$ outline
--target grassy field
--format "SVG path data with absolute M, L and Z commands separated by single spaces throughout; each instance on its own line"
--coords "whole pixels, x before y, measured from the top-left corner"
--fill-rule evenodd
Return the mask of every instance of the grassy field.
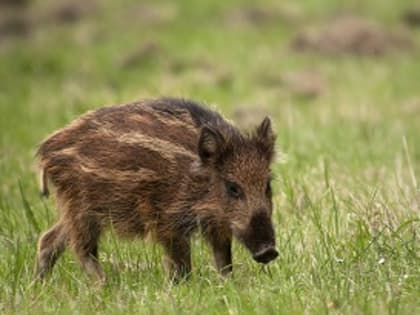
M 309 26 L 317 27 L 339 12 L 351 12 L 391 29 L 401 29 L 401 15 L 414 5 L 414 1 L 348 1 L 346 5 L 337 0 L 279 3 L 268 1 L 257 11 L 251 1 L 158 1 L 147 4 L 131 0 L 98 2 L 94 5 L 58 10 L 58 1 L 37 1 L 23 12 L 28 34 L 0 35 L 0 314 L 131 314 L 420 314 L 420 75 L 419 28 L 406 30 L 417 48 L 378 55 L 299 53 L 291 48 L 290 42 L 299 31 Z M 100 258 L 107 275 L 107 284 L 101 289 L 91 285 L 70 253 L 65 254 L 48 280 L 42 285 L 32 280 L 38 234 L 51 225 L 57 215 L 53 202 L 39 197 L 34 161 L 36 145 L 48 134 L 89 109 L 161 95 L 186 97 L 210 104 L 240 125 L 257 124 L 259 115 L 270 114 L 278 134 L 278 147 L 283 153 L 273 167 L 275 175 L 274 214 L 280 258 L 265 268 L 256 264 L 242 246 L 234 244 L 234 276 L 224 282 L 218 277 L 205 243 L 198 236 L 193 245 L 194 273 L 190 281 L 174 286 L 166 279 L 161 267 L 161 248 L 143 241 L 121 242 L 110 233 L 102 240 Z M 304 80 L 315 86 L 308 92 Z M 7 13 L 0 7 L 0 18 Z

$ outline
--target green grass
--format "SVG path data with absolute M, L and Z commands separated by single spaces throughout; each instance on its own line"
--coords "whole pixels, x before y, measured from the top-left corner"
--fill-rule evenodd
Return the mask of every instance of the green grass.
M 308 1 L 280 5 L 268 1 L 265 6 L 298 13 L 294 22 L 276 21 L 255 26 L 246 24 L 234 25 L 226 19 L 226 13 L 242 5 L 240 1 L 205 1 L 157 2 L 149 6 L 158 17 L 145 22 L 138 17 L 136 1 L 101 2 L 96 11 L 74 24 L 66 25 L 37 20 L 30 38 L 0 40 L 0 314 L 88 314 L 92 313 L 131 314 L 420 314 L 420 89 L 420 54 L 417 50 L 376 57 L 341 56 L 334 58 L 317 55 L 294 53 L 288 46 L 289 40 L 302 27 L 322 21 L 344 6 L 340 0 Z M 278 148 L 286 154 L 273 167 L 276 176 L 274 216 L 280 259 L 261 269 L 241 246 L 234 244 L 234 277 L 222 281 L 214 270 L 206 244 L 197 237 L 193 249 L 194 273 L 190 281 L 174 286 L 166 279 L 161 267 L 161 248 L 142 241 L 124 242 L 109 234 L 101 243 L 101 260 L 107 275 L 107 285 L 101 289 L 90 283 L 69 252 L 65 255 L 44 285 L 33 282 L 33 270 L 38 234 L 53 224 L 56 213 L 53 202 L 39 197 L 33 157 L 36 146 L 45 136 L 87 110 L 105 105 L 161 95 L 182 96 L 212 104 L 233 120 L 236 108 L 247 105 L 260 105 L 273 119 L 278 135 Z M 265 85 L 260 77 L 314 68 L 326 78 L 325 92 L 313 99 L 298 97 L 283 85 Z M 399 15 L 415 1 L 350 1 L 343 7 L 379 21 L 391 28 L 400 26 Z M 131 67 L 122 67 L 125 59 L 152 40 L 158 47 L 152 54 L 146 54 Z M 37 1 L 30 13 L 39 17 L 42 12 L 50 12 L 53 1 Z M 420 30 L 411 30 L 413 38 L 419 38 Z

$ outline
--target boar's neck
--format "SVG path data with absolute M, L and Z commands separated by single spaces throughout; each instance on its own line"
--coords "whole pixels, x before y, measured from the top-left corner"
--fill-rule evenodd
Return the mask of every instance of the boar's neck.
M 192 215 L 194 216 L 198 226 L 202 229 L 203 232 L 221 229 L 225 230 L 226 220 L 224 220 L 224 213 L 220 207 L 220 195 L 214 182 L 214 178 L 209 174 L 204 172 L 202 173 L 194 174 L 185 189 L 187 195 L 188 201 L 187 203 Z

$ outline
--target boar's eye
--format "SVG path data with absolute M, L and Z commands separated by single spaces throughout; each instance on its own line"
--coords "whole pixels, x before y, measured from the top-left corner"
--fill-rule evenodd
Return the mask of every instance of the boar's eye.
M 233 198 L 238 199 L 243 197 L 243 192 L 241 188 L 238 184 L 235 183 L 230 181 L 226 181 L 225 186 L 226 184 L 226 189 L 229 196 Z

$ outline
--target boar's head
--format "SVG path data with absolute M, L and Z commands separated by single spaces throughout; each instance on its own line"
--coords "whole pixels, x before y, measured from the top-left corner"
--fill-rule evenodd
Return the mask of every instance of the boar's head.
M 202 128 L 198 146 L 198 152 L 200 157 L 202 168 L 207 168 L 212 177 L 209 181 L 209 189 L 215 192 L 212 203 L 216 203 L 222 214 L 224 220 L 233 235 L 243 244 L 247 247 L 256 261 L 262 263 L 267 263 L 279 256 L 275 248 L 275 237 L 272 220 L 272 197 L 270 165 L 274 155 L 275 136 L 272 130 L 270 118 L 265 118 L 252 134 L 242 135 L 235 129 L 222 129 L 206 126 Z

